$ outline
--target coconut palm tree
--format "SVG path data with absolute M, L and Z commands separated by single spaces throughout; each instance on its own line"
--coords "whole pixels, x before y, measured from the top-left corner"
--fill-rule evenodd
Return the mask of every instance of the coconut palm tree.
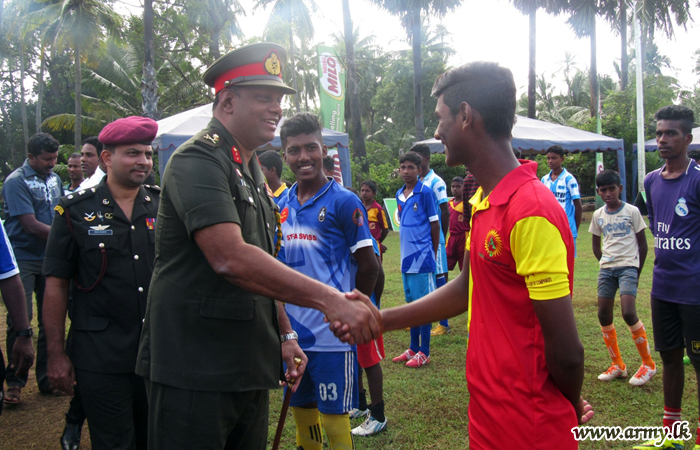
M 590 84 L 590 116 L 595 118 L 598 112 L 599 98 L 599 83 L 597 71 L 597 54 L 596 31 L 596 17 L 601 10 L 601 4 L 605 3 L 605 0 L 571 0 L 569 7 L 571 15 L 567 22 L 578 37 L 589 37 L 590 41 L 590 72 L 589 76 Z
M 342 0 L 343 15 L 344 21 L 344 36 L 345 52 L 348 75 L 348 85 L 347 95 L 349 100 L 351 129 L 351 135 L 353 142 L 354 155 L 362 161 L 362 171 L 366 173 L 369 172 L 369 164 L 366 158 L 366 150 L 364 137 L 361 120 L 362 113 L 360 108 L 359 93 L 359 87 L 355 62 L 355 51 L 353 39 L 353 27 L 350 13 L 349 0 Z
M 295 61 L 296 54 L 294 37 L 296 36 L 303 40 L 313 38 L 314 30 L 309 7 L 313 11 L 317 11 L 317 6 L 314 0 L 257 0 L 254 8 L 263 8 L 269 5 L 273 5 L 270 18 L 266 24 L 265 33 L 266 37 L 276 33 L 284 33 L 289 45 L 289 66 L 293 68 L 296 66 Z M 291 70 L 292 82 L 292 87 L 298 91 L 298 86 L 296 70 Z M 299 94 L 294 96 L 294 103 L 296 111 L 300 112 Z
M 26 16 L 28 21 L 34 22 L 38 25 L 49 24 L 47 32 L 56 37 L 52 45 L 62 49 L 72 49 L 75 67 L 75 122 L 74 131 L 76 152 L 80 150 L 82 138 L 82 110 L 81 99 L 82 63 L 95 49 L 100 49 L 107 35 L 120 36 L 122 21 L 120 16 L 113 10 L 109 4 L 100 0 L 61 0 L 55 3 L 50 0 L 37 0 L 37 2 L 46 4 L 43 8 Z
M 185 11 L 189 19 L 192 23 L 200 32 L 209 37 L 209 52 L 207 64 L 211 64 L 221 56 L 221 45 L 227 46 L 230 45 L 232 37 L 242 38 L 243 34 L 237 18 L 240 14 L 245 15 L 245 12 L 238 0 L 189 0 L 185 2 Z
M 462 0 L 371 0 L 375 3 L 392 14 L 400 17 L 402 24 L 406 30 L 412 44 L 413 70 L 413 85 L 416 140 L 425 140 L 425 129 L 423 111 L 422 72 L 422 53 L 421 16 L 423 12 L 442 18 L 446 13 L 455 9 L 461 4 Z
M 529 16 L 529 61 L 528 84 L 528 100 L 527 117 L 531 118 L 535 118 L 536 114 L 536 38 L 536 16 L 537 10 L 541 8 L 552 14 L 558 14 L 564 10 L 568 4 L 568 0 L 511 0 L 511 3 L 522 13 Z
M 142 105 L 144 115 L 152 119 L 157 120 L 159 115 L 157 111 L 158 95 L 157 91 L 158 87 L 153 60 L 153 0 L 144 0 L 144 7 L 143 19 L 144 29 L 144 55 L 143 74 L 141 92 L 143 100 Z

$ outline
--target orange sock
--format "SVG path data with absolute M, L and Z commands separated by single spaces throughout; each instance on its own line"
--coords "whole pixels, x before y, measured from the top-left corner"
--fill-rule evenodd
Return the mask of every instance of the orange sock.
M 614 364 L 619 366 L 620 368 L 624 370 L 625 366 L 621 357 L 618 345 L 617 336 L 615 326 L 612 324 L 608 326 L 601 327 L 605 343 Z
M 644 364 L 652 369 L 655 369 L 655 364 L 651 356 L 649 347 L 645 328 L 642 322 L 638 320 L 638 323 L 634 325 L 629 327 L 634 341 L 636 346 L 639 353 L 642 358 Z

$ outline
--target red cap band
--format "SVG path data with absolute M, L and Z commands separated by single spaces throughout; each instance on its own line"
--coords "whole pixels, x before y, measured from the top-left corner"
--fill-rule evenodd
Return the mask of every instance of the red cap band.
M 237 67 L 221 74 L 214 83 L 215 93 L 217 93 L 226 87 L 225 82 L 241 77 L 262 76 L 268 77 L 273 76 L 267 71 L 265 69 L 263 62 L 257 62 L 246 65 Z M 281 73 L 275 77 L 282 79 Z

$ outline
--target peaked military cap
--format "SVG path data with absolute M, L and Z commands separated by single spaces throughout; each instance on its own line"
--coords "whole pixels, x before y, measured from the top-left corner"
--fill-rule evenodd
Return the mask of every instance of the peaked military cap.
M 221 57 L 212 64 L 204 75 L 204 81 L 209 87 L 214 87 L 216 95 L 223 89 L 230 86 L 268 86 L 280 88 L 286 94 L 296 94 L 295 90 L 284 83 L 281 76 L 282 65 L 286 64 L 287 56 L 285 49 L 280 45 L 273 43 L 255 43 L 238 48 Z

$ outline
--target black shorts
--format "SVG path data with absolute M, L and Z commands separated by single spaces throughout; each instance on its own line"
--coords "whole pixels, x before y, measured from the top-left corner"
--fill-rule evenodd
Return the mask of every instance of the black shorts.
M 689 305 L 670 302 L 653 298 L 651 300 L 652 319 L 655 350 L 660 352 L 669 351 L 685 347 L 688 356 L 692 359 L 700 362 L 700 305 Z

